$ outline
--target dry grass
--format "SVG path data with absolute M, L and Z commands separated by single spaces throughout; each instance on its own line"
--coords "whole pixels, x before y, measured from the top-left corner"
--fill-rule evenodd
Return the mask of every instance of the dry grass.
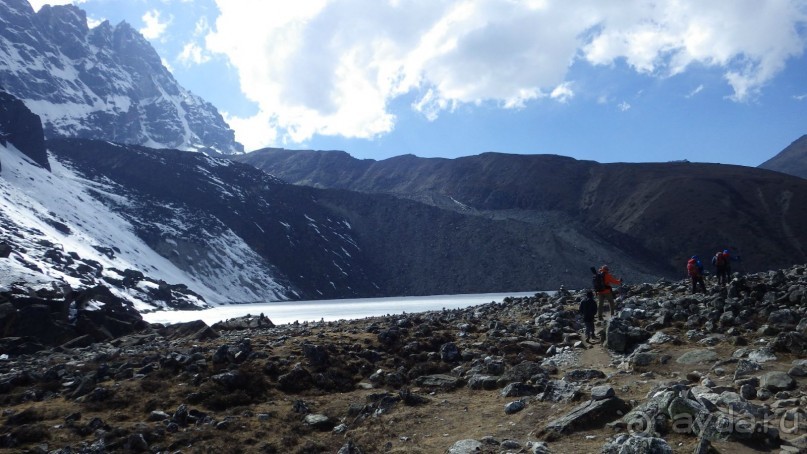
M 143 378 L 107 379 L 97 385 L 107 390 L 102 399 L 72 399 L 58 393 L 56 383 L 50 382 L 18 386 L 2 396 L 4 446 L 0 452 L 44 452 L 70 446 L 76 451 L 104 438 L 107 452 L 137 452 L 141 449 L 131 440 L 141 433 L 151 452 L 216 453 L 229 452 L 256 453 L 335 453 L 350 439 L 365 453 L 444 453 L 457 440 L 490 437 L 498 441 L 515 440 L 522 444 L 538 440 L 542 427 L 578 404 L 541 402 L 529 398 L 526 410 L 510 415 L 504 413 L 504 404 L 516 399 L 502 397 L 498 390 L 471 390 L 466 386 L 450 392 L 413 387 L 409 390 L 428 399 L 423 405 L 407 405 L 400 401 L 379 417 L 366 410 L 379 392 L 398 393 L 396 388 L 365 389 L 359 386 L 326 390 L 315 388 L 297 393 L 285 393 L 277 388 L 277 374 L 291 366 L 283 362 L 304 362 L 299 346 L 306 342 L 328 346 L 332 358 L 350 358 L 334 365 L 338 378 L 354 383 L 365 380 L 375 369 L 393 370 L 401 368 L 410 375 L 449 371 L 451 366 L 389 357 L 375 364 L 352 353 L 368 348 L 384 350 L 375 334 L 364 332 L 365 321 L 338 333 L 316 327 L 280 343 L 277 338 L 261 332 L 241 333 L 263 357 L 232 367 L 208 363 L 209 371 L 196 374 L 164 368 L 154 371 Z M 619 370 L 614 367 L 613 357 L 598 344 L 581 352 L 578 364 L 560 368 L 559 377 L 568 369 L 592 368 L 601 370 L 610 376 L 585 385 L 610 384 L 624 401 L 643 401 L 656 383 L 683 379 L 693 368 L 672 362 L 647 368 L 654 376 L 642 375 L 646 370 Z M 598 452 L 607 439 L 615 435 L 614 430 L 604 427 L 567 435 L 549 445 L 553 453 Z M 184 403 L 202 422 L 173 428 L 161 421 L 149 421 L 150 412 L 157 410 L 172 414 Z M 303 401 L 312 413 L 328 415 L 335 425 L 346 424 L 345 433 L 314 429 L 303 422 L 304 414 L 295 411 L 296 401 Z M 675 452 L 692 453 L 697 440 L 695 436 L 671 434 L 667 439 Z M 239 387 L 230 389 L 206 378 L 230 370 L 240 372 Z M 221 339 L 174 346 L 179 350 L 196 345 L 199 351 L 212 352 L 225 341 Z M 663 345 L 657 350 L 674 358 L 698 345 Z M 525 358 L 540 359 L 533 351 L 508 352 L 504 358 L 512 365 Z M 737 443 L 715 444 L 721 452 L 753 452 L 750 448 Z M 781 354 L 778 361 L 766 364 L 766 370 L 787 370 L 792 358 Z M 461 342 L 468 349 L 485 339 L 485 333 L 476 333 Z M 722 343 L 715 348 L 722 358 L 728 358 L 736 347 Z M 708 375 L 718 383 L 730 384 L 733 370 L 729 364 L 726 376 Z M 483 453 L 501 453 L 503 447 L 486 444 Z M 435 333 L 438 340 L 449 339 L 447 333 Z M 88 371 L 99 366 L 87 363 L 81 366 Z M 708 374 L 708 364 L 694 369 Z M 11 438 L 17 444 L 8 448 Z

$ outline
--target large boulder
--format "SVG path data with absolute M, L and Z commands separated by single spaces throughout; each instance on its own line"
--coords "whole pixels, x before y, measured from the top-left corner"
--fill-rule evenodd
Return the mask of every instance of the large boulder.
M 45 300 L 36 300 L 23 305 L 6 319 L 4 336 L 19 337 L 27 336 L 34 338 L 41 344 L 55 346 L 66 342 L 76 336 L 76 331 L 66 320 L 62 320 L 52 306 Z
M 632 324 L 627 320 L 620 318 L 613 318 L 609 320 L 606 330 L 605 346 L 613 351 L 621 353 L 630 351 L 634 347 L 650 338 L 651 334 Z
M 774 392 L 785 390 L 790 390 L 795 389 L 797 385 L 796 381 L 785 372 L 773 371 L 762 375 L 760 378 L 760 386 Z
M 43 128 L 39 116 L 30 111 L 23 102 L 0 88 L 0 144 L 4 145 L 10 143 L 38 165 L 46 169 L 50 170 L 44 138 Z
M 450 375 L 440 374 L 422 376 L 415 378 L 415 383 L 419 386 L 430 388 L 437 388 L 443 390 L 452 390 L 464 385 L 462 379 Z
M 157 329 L 160 334 L 168 339 L 189 338 L 197 340 L 204 340 L 215 339 L 221 336 L 218 333 L 201 320 L 172 324 Z
M 804 355 L 807 351 L 807 337 L 796 331 L 789 331 L 778 334 L 771 346 L 774 351 L 779 352 L 788 352 L 797 355 Z
M 576 431 L 605 426 L 605 424 L 618 418 L 630 409 L 629 404 L 617 397 L 613 397 L 601 400 L 591 400 L 582 403 L 573 409 L 568 413 L 552 421 L 544 428 L 542 433 L 544 437 L 550 440 L 555 439 L 561 435 L 569 434 Z
M 601 450 L 601 454 L 672 454 L 673 450 L 665 440 L 661 438 L 649 436 L 642 434 L 621 434 L 615 438 L 612 442 L 607 443 Z

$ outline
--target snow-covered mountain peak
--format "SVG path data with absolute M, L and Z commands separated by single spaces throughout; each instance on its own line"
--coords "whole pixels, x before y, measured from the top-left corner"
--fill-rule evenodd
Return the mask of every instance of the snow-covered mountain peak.
M 126 22 L 113 26 L 107 21 L 92 29 L 88 28 L 85 12 L 76 6 L 45 6 L 35 13 L 26 0 L 5 0 L 0 6 L 0 86 L 25 102 L 30 109 L 41 117 L 47 138 L 71 137 L 107 140 L 115 142 L 194 151 L 209 149 L 225 154 L 242 153 L 244 147 L 235 141 L 234 134 L 214 106 L 180 86 L 169 71 L 162 65 L 160 57 L 143 36 Z

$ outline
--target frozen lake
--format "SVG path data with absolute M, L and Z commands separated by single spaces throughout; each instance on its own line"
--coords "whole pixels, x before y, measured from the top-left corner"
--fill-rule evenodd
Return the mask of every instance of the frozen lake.
M 413 297 L 399 297 L 283 302 L 278 302 L 221 306 L 199 311 L 163 311 L 144 314 L 142 318 L 151 323 L 176 323 L 201 320 L 211 325 L 217 322 L 246 315 L 258 315 L 262 313 L 276 324 L 311 321 L 332 321 L 344 319 L 359 319 L 372 316 L 391 314 L 411 313 L 447 309 L 461 308 L 501 301 L 508 296 L 517 297 L 532 296 L 537 292 L 524 292 L 520 293 L 499 293 Z

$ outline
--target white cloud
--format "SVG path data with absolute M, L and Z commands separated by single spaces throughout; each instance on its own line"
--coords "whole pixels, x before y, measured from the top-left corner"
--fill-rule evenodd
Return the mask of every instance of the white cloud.
M 786 59 L 803 54 L 807 39 L 803 30 L 807 20 L 807 5 L 801 0 L 790 1 L 760 2 L 753 0 L 718 0 L 707 2 L 695 0 L 684 0 L 672 2 L 632 0 L 620 3 L 621 8 L 603 9 L 598 32 L 583 48 L 584 57 L 593 64 L 612 64 L 619 59 L 623 59 L 638 72 L 667 76 L 681 73 L 694 64 L 721 68 L 724 72 L 724 77 L 734 91 L 731 99 L 742 102 L 752 97 L 785 66 Z
M 209 24 L 207 18 L 203 16 L 196 23 L 194 29 L 194 36 L 197 37 L 207 34 L 210 30 Z
M 164 67 L 170 72 L 173 72 L 174 70 L 172 66 L 170 64 L 165 58 L 161 58 L 161 62 Z
M 566 103 L 567 102 L 574 97 L 574 92 L 571 87 L 571 83 L 566 82 L 557 86 L 550 94 L 550 98 L 554 99 L 562 103 Z
M 631 105 L 628 103 L 624 101 L 623 101 L 617 105 L 617 107 L 620 112 L 624 112 L 630 109 L 631 109 Z
M 271 114 L 261 111 L 256 115 L 248 118 L 244 118 L 230 115 L 226 112 L 222 113 L 223 118 L 236 133 L 236 140 L 245 146 L 245 150 L 252 151 L 271 145 L 283 145 L 278 142 L 276 119 L 272 118 Z
M 804 94 L 800 95 L 794 95 L 793 98 L 798 101 L 805 101 L 803 100 L 807 99 L 807 94 Z
M 211 58 L 197 43 L 190 42 L 186 43 L 178 57 L 177 56 L 178 61 L 186 66 L 197 65 L 208 62 Z
M 94 28 L 103 23 L 106 19 L 96 19 L 88 16 L 87 19 L 87 23 L 89 28 Z
M 691 98 L 703 91 L 704 87 L 702 84 L 701 84 L 684 97 L 689 98 Z
M 435 121 L 439 117 L 439 113 L 444 110 L 449 109 L 449 102 L 443 98 L 438 98 L 433 89 L 429 89 L 420 99 L 411 105 L 414 110 L 422 114 L 430 121 Z M 457 106 L 454 105 L 450 107 L 452 109 Z
M 306 141 L 315 133 L 367 139 L 392 131 L 396 121 L 389 104 L 403 94 L 417 97 L 410 107 L 431 121 L 463 104 L 495 103 L 503 108 L 520 108 L 535 100 L 571 101 L 576 94 L 567 80 L 569 68 L 577 59 L 595 65 L 612 65 L 622 60 L 637 72 L 663 78 L 682 73 L 694 65 L 719 69 L 733 92 L 731 99 L 741 101 L 751 98 L 784 67 L 787 60 L 805 51 L 807 12 L 804 0 L 761 2 L 754 0 L 680 0 L 673 2 L 650 0 L 513 1 L 509 0 L 378 0 L 282 2 L 216 0 L 220 14 L 205 40 L 207 51 L 225 55 L 238 72 L 243 93 L 258 105 L 274 140 Z M 197 55 L 189 49 L 187 59 Z M 196 30 L 207 30 L 204 22 Z
M 170 18 L 166 21 L 162 23 L 160 16 L 160 11 L 156 10 L 149 10 L 141 17 L 145 25 L 139 31 L 146 39 L 153 40 L 160 38 L 170 24 L 172 19 Z

